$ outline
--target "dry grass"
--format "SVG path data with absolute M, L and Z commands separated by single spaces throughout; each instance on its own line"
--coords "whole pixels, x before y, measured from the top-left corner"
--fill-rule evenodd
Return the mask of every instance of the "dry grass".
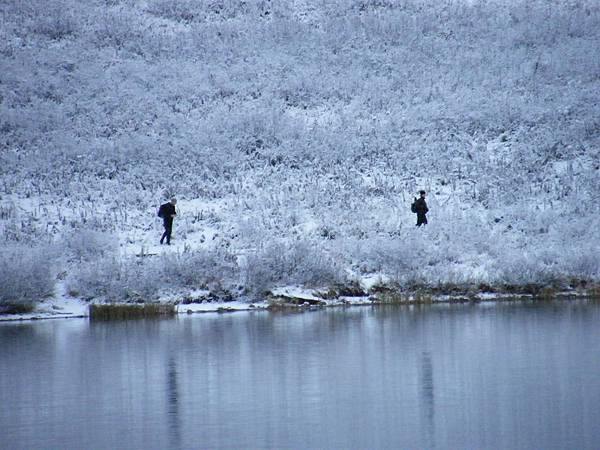
M 173 316 L 176 314 L 175 305 L 171 304 L 146 304 L 142 305 L 128 304 L 99 304 L 97 305 L 90 305 L 90 318 L 93 320 L 118 320 L 139 319 L 154 318 L 168 316 Z

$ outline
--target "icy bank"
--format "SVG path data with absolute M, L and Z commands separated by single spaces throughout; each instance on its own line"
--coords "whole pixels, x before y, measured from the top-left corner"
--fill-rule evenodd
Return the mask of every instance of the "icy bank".
M 90 305 L 134 306 L 155 305 L 172 305 L 176 315 L 185 315 L 205 313 L 226 313 L 244 311 L 298 311 L 326 307 L 377 305 L 423 305 L 441 303 L 488 303 L 508 301 L 544 301 L 560 299 L 585 298 L 600 298 L 600 286 L 596 285 L 563 290 L 557 290 L 549 287 L 526 285 L 518 287 L 514 286 L 494 289 L 488 286 L 487 291 L 477 290 L 472 287 L 468 289 L 455 287 L 446 291 L 424 287 L 410 290 L 402 290 L 392 286 L 376 285 L 362 292 L 350 293 L 350 287 L 340 287 L 325 289 L 309 289 L 297 286 L 278 287 L 268 293 L 263 301 L 252 301 L 248 299 L 222 300 L 208 300 L 209 292 L 195 292 L 179 296 L 165 296 L 157 303 L 104 303 L 96 301 L 91 302 L 69 296 L 65 294 L 44 300 L 29 313 L 0 315 L 0 322 L 52 319 L 81 318 L 90 318 Z

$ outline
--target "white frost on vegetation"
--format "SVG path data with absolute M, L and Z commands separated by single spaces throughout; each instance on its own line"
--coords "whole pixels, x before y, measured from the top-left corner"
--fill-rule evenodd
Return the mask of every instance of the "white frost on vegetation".
M 150 0 L 146 2 L 62 0 L 58 2 L 6 0 L 0 6 L 0 240 L 22 257 L 19 271 L 6 254 L 0 255 L 3 291 L 0 301 L 34 302 L 51 293 L 55 278 L 65 278 L 69 291 L 78 298 L 129 301 L 207 290 L 223 298 L 261 299 L 267 290 L 297 284 L 310 289 L 357 280 L 368 291 L 376 280 L 403 285 L 569 283 L 571 279 L 600 280 L 600 4 L 594 0 L 571 2 L 531 0 L 473 2 L 405 1 L 237 1 Z M 179 200 L 172 247 L 158 245 L 162 224 L 155 214 L 159 204 L 175 194 Z M 418 188 L 429 191 L 429 227 L 417 230 L 409 206 Z M 36 279 L 39 294 L 18 288 L 29 279 Z M 45 254 L 48 270 L 43 272 L 30 255 Z

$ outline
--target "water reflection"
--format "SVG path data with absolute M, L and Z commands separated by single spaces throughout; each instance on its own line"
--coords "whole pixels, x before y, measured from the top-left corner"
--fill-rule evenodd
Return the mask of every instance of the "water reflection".
M 427 448 L 435 448 L 435 417 L 434 388 L 433 366 L 430 352 L 426 351 L 421 353 L 420 369 L 419 374 L 420 406 L 421 412 L 421 425 L 428 442 Z
M 167 411 L 168 427 L 170 436 L 170 440 L 173 448 L 181 448 L 181 425 L 179 411 L 179 399 L 178 374 L 175 357 L 169 357 L 167 365 L 167 373 L 166 380 L 167 387 L 166 391 L 167 395 Z
M 597 425 L 600 421 L 600 384 L 595 380 L 600 370 L 600 306 L 591 302 L 530 305 L 445 305 L 426 307 L 341 308 L 287 315 L 256 312 L 250 314 L 187 316 L 174 320 L 97 323 L 76 321 L 0 326 L 0 448 L 129 448 L 133 449 L 210 448 L 600 448 Z

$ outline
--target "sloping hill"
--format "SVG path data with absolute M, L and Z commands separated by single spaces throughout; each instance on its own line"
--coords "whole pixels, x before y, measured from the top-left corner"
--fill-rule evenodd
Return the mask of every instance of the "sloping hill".
M 600 232 L 600 6 L 597 1 L 503 0 L 314 1 L 168 0 L 130 1 L 8 0 L 1 3 L 0 118 L 0 231 L 18 255 L 24 245 L 59 244 L 57 266 L 66 267 L 74 287 L 90 296 L 106 294 L 104 287 L 84 287 L 78 272 L 104 273 L 107 280 L 131 266 L 127 255 L 140 252 L 161 253 L 155 208 L 167 196 L 178 195 L 181 215 L 176 223 L 177 250 L 188 252 L 176 266 L 189 273 L 178 285 L 198 287 L 218 282 L 247 286 L 254 294 L 279 283 L 326 284 L 363 274 L 382 273 L 401 283 L 521 283 L 600 276 L 599 250 Z M 409 206 L 417 188 L 429 191 L 430 226 L 417 235 Z M 145 295 L 153 296 L 162 283 L 146 285 L 147 279 L 165 280 L 163 259 L 156 257 L 129 278 L 142 279 Z M 208 253 L 217 273 L 188 261 L 204 261 Z M 127 283 L 113 296 L 127 296 Z

